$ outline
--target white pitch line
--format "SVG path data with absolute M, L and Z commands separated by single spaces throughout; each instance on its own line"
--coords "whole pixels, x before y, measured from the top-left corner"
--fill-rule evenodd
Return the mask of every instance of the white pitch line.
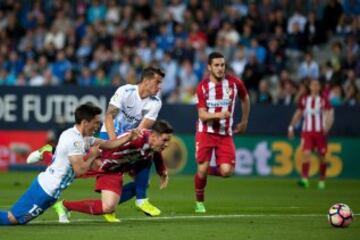
M 161 217 L 139 217 L 121 218 L 121 222 L 134 221 L 151 221 L 174 220 L 179 220 L 200 219 L 215 219 L 220 218 L 224 219 L 229 218 L 249 218 L 253 217 L 257 218 L 262 217 L 315 217 L 326 217 L 326 214 L 230 214 L 228 215 L 198 215 L 200 216 L 192 215 L 169 216 Z M 105 223 L 105 220 L 93 219 L 71 219 L 70 221 L 74 223 L 79 222 L 100 223 Z M 37 220 L 30 223 L 38 223 L 42 224 L 53 223 L 58 223 L 58 220 L 42 220 L 44 221 Z M 360 214 L 352 214 L 356 216 L 360 216 Z

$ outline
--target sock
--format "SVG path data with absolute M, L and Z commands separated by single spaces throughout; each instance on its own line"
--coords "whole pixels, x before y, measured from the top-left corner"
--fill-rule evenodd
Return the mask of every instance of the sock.
M 11 225 L 11 223 L 8 218 L 8 212 L 6 211 L 0 211 L 0 225 Z
M 325 180 L 326 174 L 326 169 L 327 167 L 326 162 L 322 161 L 320 161 L 319 172 L 320 170 L 320 180 Z
M 43 158 L 43 162 L 47 165 L 45 166 L 49 166 L 52 162 L 52 158 L 53 156 L 52 152 L 44 151 L 46 152 L 43 152 L 42 156 Z
M 129 200 L 135 196 L 136 194 L 136 189 L 135 182 L 128 182 L 123 188 L 121 193 L 121 197 L 119 203 L 120 204 L 125 202 Z
M 146 191 L 148 186 L 150 170 L 150 167 L 148 167 L 141 169 L 136 175 L 134 180 L 135 182 L 136 195 L 136 199 L 145 199 L 146 197 Z
M 304 178 L 308 178 L 309 174 L 310 164 L 309 162 L 304 162 L 302 165 L 302 177 Z
M 63 204 L 69 211 L 74 211 L 88 214 L 93 215 L 102 215 L 106 213 L 104 211 L 103 213 L 102 205 L 102 201 L 100 200 L 83 200 L 79 201 L 64 201 Z
M 196 201 L 203 202 L 204 200 L 204 190 L 206 186 L 207 181 L 207 177 L 203 178 L 199 177 L 199 176 L 197 173 L 194 178 L 195 187 Z
M 208 174 L 212 176 L 222 176 L 220 172 L 221 171 L 219 171 L 217 166 L 209 166 L 208 170 Z
M 136 199 L 136 205 L 140 205 L 144 203 L 143 202 L 147 199 Z

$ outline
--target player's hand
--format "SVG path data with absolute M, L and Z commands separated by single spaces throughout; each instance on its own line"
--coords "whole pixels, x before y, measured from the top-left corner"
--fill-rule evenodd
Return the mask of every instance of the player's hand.
M 160 188 L 161 190 L 167 187 L 169 179 L 167 172 L 166 174 L 161 175 L 160 178 Z
M 224 111 L 216 113 L 217 114 L 217 118 L 220 119 L 225 119 L 231 116 L 231 113 L 228 111 Z
M 243 121 L 241 121 L 241 122 L 237 124 L 234 130 L 234 133 L 239 134 L 241 134 L 245 132 L 247 128 L 247 122 Z
M 98 144 L 96 144 L 92 146 L 89 150 L 88 158 L 94 158 L 92 157 L 96 158 L 100 156 L 101 152 L 99 148 L 101 146 Z
M 138 138 L 143 136 L 143 134 L 144 130 L 140 129 L 132 129 L 130 132 L 129 137 L 130 141 L 132 141 Z

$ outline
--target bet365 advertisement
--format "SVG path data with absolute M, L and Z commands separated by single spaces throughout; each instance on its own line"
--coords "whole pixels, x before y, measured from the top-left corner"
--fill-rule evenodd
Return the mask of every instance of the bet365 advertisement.
M 295 140 L 289 140 L 286 138 L 263 136 L 235 136 L 236 154 L 236 159 L 235 174 L 243 176 L 261 176 L 284 177 L 290 177 L 299 176 L 301 168 L 301 160 L 302 156 L 299 139 Z M 360 178 L 360 159 L 358 155 L 360 144 L 360 138 L 330 138 L 328 144 L 328 151 L 326 156 L 327 168 L 327 176 L 331 178 L 339 177 L 344 178 Z M 172 141 L 169 148 L 165 151 L 164 155 L 168 166 L 172 172 L 190 174 L 194 173 L 196 169 L 194 147 L 194 137 L 191 135 L 178 135 Z M 314 153 L 311 159 L 310 176 L 316 176 L 319 171 L 319 159 Z

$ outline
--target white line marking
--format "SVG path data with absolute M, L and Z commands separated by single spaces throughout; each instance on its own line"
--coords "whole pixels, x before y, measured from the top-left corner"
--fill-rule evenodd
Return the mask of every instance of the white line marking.
M 228 215 L 182 215 L 176 216 L 154 217 L 139 217 L 121 218 L 121 222 L 136 221 L 151 221 L 174 220 L 179 220 L 200 219 L 209 219 L 224 218 L 222 219 L 231 218 L 249 218 L 254 217 L 252 218 L 267 217 L 305 217 L 326 217 L 326 214 L 230 214 Z M 70 221 L 73 223 L 79 222 L 100 223 L 106 223 L 105 220 L 95 219 L 71 219 Z M 53 223 L 58 223 L 58 221 L 52 220 L 35 220 L 30 223 L 42 224 Z M 359 217 L 360 214 L 352 214 Z

